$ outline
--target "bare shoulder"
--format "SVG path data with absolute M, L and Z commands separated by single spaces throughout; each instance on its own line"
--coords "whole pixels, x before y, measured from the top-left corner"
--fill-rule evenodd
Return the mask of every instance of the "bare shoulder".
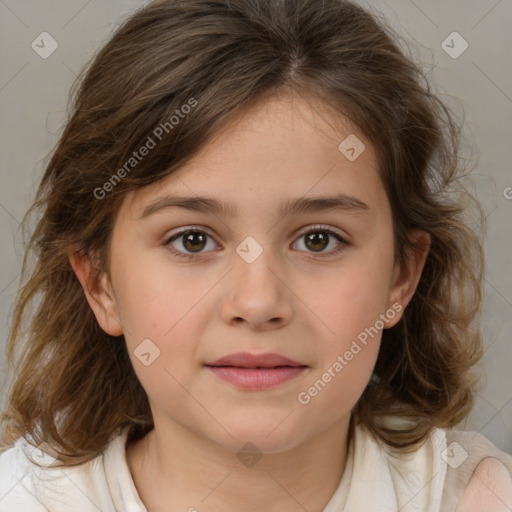
M 512 478 L 510 470 L 499 460 L 494 457 L 490 456 L 484 458 L 478 463 L 459 503 L 456 512 L 485 512 L 489 511 L 498 512 L 510 512 L 512 509 Z

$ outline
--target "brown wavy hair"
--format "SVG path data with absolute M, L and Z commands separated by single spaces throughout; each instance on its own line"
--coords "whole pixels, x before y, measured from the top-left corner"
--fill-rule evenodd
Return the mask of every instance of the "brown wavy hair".
M 172 173 L 204 147 L 237 113 L 286 89 L 330 107 L 333 119 L 346 117 L 371 141 L 379 160 L 379 170 L 392 209 L 396 260 L 403 268 L 411 247 L 406 234 L 416 227 L 431 235 L 431 246 L 417 290 L 398 325 L 384 331 L 374 374 L 353 411 L 353 419 L 369 428 L 373 434 L 392 447 L 407 451 L 427 438 L 433 427 L 451 428 L 467 416 L 473 405 L 478 377 L 475 364 L 483 353 L 480 326 L 483 261 L 482 245 L 465 212 L 474 212 L 482 218 L 481 207 L 461 183 L 468 169 L 459 154 L 461 128 L 453 111 L 433 92 L 423 69 L 398 45 L 402 39 L 377 15 L 345 0 L 159 0 L 149 4 L 127 18 L 85 67 L 70 92 L 69 118 L 45 170 L 33 204 L 24 217 L 24 226 L 32 214 L 41 215 L 27 245 L 8 343 L 8 363 L 14 375 L 0 425 L 4 449 L 22 435 L 37 445 L 44 441 L 55 447 L 67 465 L 80 464 L 98 455 L 119 427 L 130 426 L 129 439 L 140 439 L 154 427 L 148 399 L 132 368 L 123 337 L 111 337 L 100 328 L 68 259 L 70 245 L 89 255 L 98 254 L 98 269 L 109 273 L 109 242 L 116 214 L 127 191 L 148 185 Z M 192 99 L 198 103 L 139 163 L 98 198 L 101 189 L 158 127 L 181 112 Z M 407 419 L 405 428 L 385 422 L 389 414 Z M 36 311 L 30 316 L 32 303 L 37 302 Z

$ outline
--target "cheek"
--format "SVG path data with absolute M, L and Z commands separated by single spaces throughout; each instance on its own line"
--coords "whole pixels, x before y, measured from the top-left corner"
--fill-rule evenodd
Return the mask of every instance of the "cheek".
M 352 409 L 360 398 L 371 377 L 378 353 L 380 342 L 380 335 L 371 340 L 365 347 L 360 342 L 358 344 L 361 350 L 358 354 L 354 355 L 352 360 L 348 361 L 345 355 L 343 358 L 346 362 L 338 376 L 332 379 L 333 395 L 332 400 L 336 403 L 343 404 L 343 409 Z
M 368 256 L 351 259 L 333 278 L 320 281 L 313 294 L 309 295 L 306 302 L 310 311 L 317 314 L 310 317 L 320 326 L 316 330 L 328 333 L 323 336 L 318 335 L 317 351 L 320 363 L 311 379 L 308 395 L 319 405 L 323 404 L 328 410 L 330 402 L 338 404 L 344 409 L 353 407 L 366 387 L 371 376 L 379 351 L 382 330 L 384 326 L 381 315 L 387 315 L 386 310 L 391 258 L 383 256 L 380 260 L 371 252 Z
M 337 420 L 341 411 L 347 412 L 353 408 L 361 396 L 371 377 L 379 351 L 381 337 L 380 333 L 361 331 L 366 336 L 340 339 L 337 343 L 330 346 L 325 346 L 322 362 L 308 381 L 298 397 L 299 403 L 307 407 L 311 406 L 325 414 L 327 423 Z
M 315 376 L 307 384 L 297 397 L 300 410 L 304 413 L 304 422 L 309 423 L 312 429 L 322 428 L 327 428 L 334 423 L 347 416 L 359 400 L 370 380 L 378 351 L 379 339 L 375 338 L 368 347 L 361 347 L 361 351 L 353 357 L 351 361 L 344 360 L 343 364 L 335 358 Z
M 212 317 L 204 312 L 214 307 L 208 294 L 217 281 L 204 276 L 200 279 L 191 277 L 179 269 L 175 269 L 172 273 L 165 266 L 140 264 L 139 268 L 134 268 L 129 279 L 119 280 L 122 284 L 118 298 L 123 312 L 123 323 L 126 327 L 125 340 L 137 377 L 150 396 L 157 398 L 163 392 L 180 395 L 183 391 L 177 382 L 188 383 L 193 364 L 197 361 L 198 346 L 205 321 Z M 149 352 L 150 356 L 140 357 Z
M 119 288 L 120 292 L 117 298 L 127 330 L 134 339 L 142 337 L 153 337 L 160 343 L 164 345 L 178 333 L 190 325 L 190 319 L 194 314 L 216 282 L 213 275 L 210 280 L 207 275 L 197 276 L 197 269 L 192 275 L 187 269 L 176 266 L 172 267 L 165 259 L 157 258 L 145 263 L 140 258 L 132 268 L 125 267 L 118 275 Z
M 346 341 L 354 338 L 365 329 L 373 326 L 381 314 L 385 313 L 387 302 L 390 271 L 381 265 L 377 266 L 375 261 L 371 266 L 368 261 L 361 258 L 354 261 L 342 268 L 334 275 L 330 275 L 328 279 L 317 280 L 314 292 L 306 294 L 306 289 L 312 288 L 309 279 L 302 293 L 310 312 L 317 318 L 321 319 L 329 329 L 331 338 Z

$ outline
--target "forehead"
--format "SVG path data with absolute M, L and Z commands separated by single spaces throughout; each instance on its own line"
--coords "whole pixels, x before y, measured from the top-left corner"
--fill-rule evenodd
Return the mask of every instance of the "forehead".
M 128 193 L 121 209 L 129 210 L 135 215 L 142 215 L 149 202 L 167 194 L 183 196 L 212 196 L 223 202 L 230 202 L 240 214 L 259 208 L 260 213 L 274 209 L 282 211 L 282 203 L 299 197 L 342 194 L 354 197 L 365 196 L 361 200 L 377 209 L 385 206 L 386 199 L 378 171 L 378 163 L 374 149 L 367 139 L 342 116 L 320 101 L 286 93 L 255 104 L 232 118 L 191 160 L 168 176 L 155 183 Z

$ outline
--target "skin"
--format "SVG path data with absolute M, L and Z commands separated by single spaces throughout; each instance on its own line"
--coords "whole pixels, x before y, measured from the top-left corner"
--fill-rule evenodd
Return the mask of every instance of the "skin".
M 475 469 L 474 473 L 460 501 L 457 506 L 456 512 L 480 512 L 488 510 L 495 512 L 510 512 L 512 509 L 512 479 L 509 470 L 498 460 L 491 457 L 485 457 L 478 465 Z
M 322 511 L 332 496 L 345 469 L 350 413 L 371 377 L 380 346 L 381 331 L 306 406 L 298 402 L 297 395 L 311 386 L 348 349 L 359 333 L 372 326 L 395 303 L 402 305 L 402 312 L 385 321 L 384 328 L 395 326 L 414 293 L 428 252 L 429 235 L 416 230 L 410 236 L 427 247 L 412 254 L 406 270 L 401 273 L 394 263 L 391 209 L 378 173 L 376 156 L 368 140 L 345 120 L 342 129 L 329 123 L 321 104 L 283 94 L 256 105 L 239 115 L 186 165 L 159 182 L 127 194 L 114 223 L 110 255 L 111 271 L 94 279 L 89 259 L 70 251 L 70 261 L 101 327 L 112 336 L 124 334 L 134 369 L 148 395 L 156 428 L 142 440 L 127 447 L 127 460 L 138 491 L 149 512 L 181 510 L 238 511 L 242 502 L 246 511 Z M 260 391 L 240 389 L 214 375 L 204 364 L 238 351 L 278 353 L 309 366 L 301 375 L 276 387 Z M 169 207 L 141 220 L 141 214 L 149 203 L 166 195 L 209 196 L 236 204 L 239 214 L 233 217 Z M 370 207 L 364 212 L 336 210 L 280 216 L 277 208 L 287 199 L 337 194 L 353 195 Z M 193 260 L 173 255 L 171 248 L 188 254 L 182 237 L 165 246 L 167 239 L 189 225 L 200 226 L 210 237 Z M 354 132 L 367 148 L 353 163 L 338 150 L 338 144 Z M 162 351 L 150 366 L 144 366 L 133 353 L 137 346 L 147 337 Z M 307 243 L 306 233 L 322 231 L 315 223 L 339 233 L 349 244 L 339 243 L 333 235 L 320 249 Z M 263 253 L 249 264 L 235 250 L 250 235 L 262 247 Z M 253 467 L 247 467 L 236 455 L 247 442 L 254 443 L 262 457 Z

